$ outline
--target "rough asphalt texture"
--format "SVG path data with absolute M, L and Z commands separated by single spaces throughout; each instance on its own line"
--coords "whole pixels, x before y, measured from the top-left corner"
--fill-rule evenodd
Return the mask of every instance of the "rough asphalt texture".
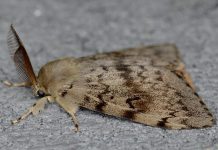
M 24 0 L 0 0 L 0 80 L 9 80 L 16 81 L 17 79 L 15 70 L 7 49 L 6 38 L 10 23 L 13 22 L 22 39 L 25 44 L 36 72 L 44 64 L 59 57 L 68 56 L 80 57 L 105 51 L 109 51 L 121 48 L 167 42 L 176 43 L 182 54 L 188 70 L 191 74 L 200 94 L 209 108 L 216 118 L 218 117 L 218 5 L 218 1 L 212 0 L 95 0 Z M 36 101 L 29 89 L 25 88 L 7 88 L 0 83 L 0 149 L 19 149 L 23 150 L 28 149 L 34 150 L 73 149 L 86 150 L 115 149 L 119 150 L 130 149 L 178 150 L 205 149 L 209 150 L 218 149 L 218 126 L 215 125 L 211 128 L 196 130 L 184 130 L 180 131 L 166 130 L 130 122 L 129 121 L 103 115 L 86 110 L 82 110 L 78 111 L 78 118 L 80 122 L 81 132 L 76 134 L 71 130 L 73 128 L 70 117 L 55 104 L 50 104 L 41 114 L 36 117 L 30 117 L 25 121 L 15 126 L 10 125 L 10 121 L 18 116 Z

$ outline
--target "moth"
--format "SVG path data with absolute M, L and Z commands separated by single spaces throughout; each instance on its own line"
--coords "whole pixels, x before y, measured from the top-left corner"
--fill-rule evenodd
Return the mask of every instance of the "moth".
M 46 104 L 55 102 L 61 106 L 71 117 L 77 132 L 79 129 L 79 124 L 76 115 L 78 108 L 82 107 L 105 114 L 128 119 L 132 121 L 147 125 L 173 129 L 203 128 L 212 126 L 215 120 L 202 100 L 196 91 L 195 87 L 189 74 L 186 72 L 184 64 L 180 57 L 178 50 L 174 44 L 165 44 L 153 45 L 145 47 L 131 48 L 117 51 L 98 54 L 91 56 L 76 58 L 71 57 L 54 60 L 44 65 L 36 76 L 33 70 L 29 57 L 21 40 L 11 24 L 8 36 L 8 47 L 17 69 L 21 83 L 14 83 L 7 81 L 3 82 L 8 86 L 21 87 L 19 86 L 31 87 L 33 90 L 33 94 L 39 98 L 28 110 L 17 119 L 11 122 L 15 124 L 25 119 L 30 115 L 36 115 L 43 110 Z

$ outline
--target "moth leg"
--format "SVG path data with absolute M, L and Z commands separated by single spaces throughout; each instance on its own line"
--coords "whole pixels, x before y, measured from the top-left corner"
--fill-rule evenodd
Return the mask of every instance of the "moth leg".
M 32 107 L 31 107 L 18 118 L 14 120 L 10 121 L 13 123 L 11 124 L 16 124 L 20 122 L 20 121 L 26 119 L 30 114 L 31 116 L 31 114 L 35 116 L 39 114 L 38 113 L 42 111 L 47 103 L 48 102 L 53 102 L 51 101 L 52 97 L 50 96 L 46 96 L 48 97 L 44 97 L 40 99 L 35 103 L 34 103 Z
M 67 112 L 71 115 L 72 119 L 72 120 L 75 126 L 75 132 L 79 132 L 79 124 L 78 120 L 76 116 L 76 112 L 73 113 Z
M 56 102 L 70 115 L 75 126 L 75 132 L 78 132 L 79 130 L 79 123 L 76 116 L 76 113 L 79 107 L 71 101 L 69 101 L 65 99 L 56 99 Z
M 31 85 L 32 84 L 28 82 L 14 83 L 7 80 L 2 82 L 4 83 L 4 84 L 9 87 L 30 87 Z

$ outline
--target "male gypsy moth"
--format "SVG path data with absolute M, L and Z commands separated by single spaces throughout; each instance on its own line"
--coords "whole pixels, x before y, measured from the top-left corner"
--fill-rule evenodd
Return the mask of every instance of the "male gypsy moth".
M 215 121 L 212 115 L 202 100 L 196 92 L 195 88 L 190 76 L 186 71 L 177 49 L 174 44 L 162 44 L 145 47 L 133 48 L 112 52 L 99 54 L 91 56 L 78 58 L 69 58 L 59 59 L 48 63 L 41 68 L 37 76 L 35 76 L 33 69 L 26 51 L 21 41 L 11 24 L 8 40 L 8 46 L 18 70 L 19 76 L 23 82 L 21 83 L 12 83 L 6 80 L 5 84 L 12 86 L 28 86 L 33 88 L 33 94 L 41 98 L 20 117 L 12 122 L 14 124 L 24 119 L 31 114 L 36 115 L 42 110 L 47 102 L 56 102 L 71 116 L 77 130 L 79 127 L 76 116 L 76 112 L 79 107 L 83 107 L 91 110 L 118 117 L 126 118 L 135 122 L 141 123 L 146 125 L 162 127 L 172 129 L 199 128 L 209 127 L 213 125 Z

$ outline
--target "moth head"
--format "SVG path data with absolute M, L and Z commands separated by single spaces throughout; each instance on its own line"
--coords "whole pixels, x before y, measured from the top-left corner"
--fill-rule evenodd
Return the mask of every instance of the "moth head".
M 35 86 L 32 86 L 33 92 L 33 94 L 37 97 L 41 98 L 46 96 L 50 94 L 47 94 L 46 90 L 41 86 L 37 83 Z
M 8 48 L 9 50 L 12 58 L 15 64 L 20 82 L 25 82 L 31 85 L 35 96 L 43 97 L 46 95 L 43 88 L 38 84 L 37 79 L 33 70 L 29 57 L 23 44 L 13 26 L 12 24 L 10 27 L 7 40 Z

